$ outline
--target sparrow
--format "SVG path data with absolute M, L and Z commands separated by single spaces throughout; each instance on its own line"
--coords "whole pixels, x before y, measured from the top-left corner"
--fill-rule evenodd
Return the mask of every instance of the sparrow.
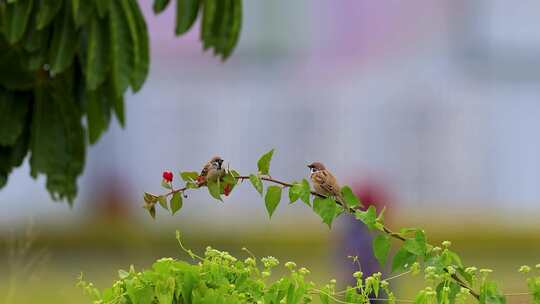
M 216 181 L 221 178 L 225 174 L 225 170 L 222 168 L 223 158 L 222 160 L 220 156 L 215 156 L 211 159 L 204 165 L 202 170 L 197 181 L 198 181 L 200 185 L 202 182 L 211 181 Z
M 310 176 L 315 192 L 321 195 L 326 196 L 333 196 L 338 202 L 343 203 L 343 200 L 341 192 L 341 188 L 333 174 L 325 168 L 323 164 L 319 162 L 313 162 L 307 166 L 310 170 Z

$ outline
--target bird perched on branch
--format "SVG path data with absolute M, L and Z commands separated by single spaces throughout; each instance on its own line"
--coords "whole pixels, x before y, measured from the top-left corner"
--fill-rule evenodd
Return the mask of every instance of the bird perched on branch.
M 315 192 L 321 195 L 326 196 L 331 196 L 335 198 L 338 202 L 343 203 L 343 200 L 341 192 L 341 188 L 333 174 L 329 171 L 326 168 L 322 163 L 318 162 L 314 162 L 310 164 L 309 163 L 308 168 L 310 168 L 310 176 Z
M 207 162 L 204 166 L 197 180 L 198 183 L 201 184 L 205 182 L 210 181 L 214 182 L 223 177 L 226 171 L 222 167 L 223 160 L 220 156 L 215 156 Z

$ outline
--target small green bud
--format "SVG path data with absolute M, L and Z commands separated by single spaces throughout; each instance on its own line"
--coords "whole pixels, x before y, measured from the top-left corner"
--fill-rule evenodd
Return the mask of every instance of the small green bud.
M 353 273 L 353 277 L 357 279 L 359 279 L 363 277 L 363 272 L 359 271 L 357 271 Z
M 301 268 L 300 268 L 298 272 L 302 275 L 306 275 L 310 274 L 310 272 L 307 268 L 303 267 Z
M 465 270 L 466 273 L 470 274 L 474 274 L 477 270 L 477 268 L 473 266 L 471 267 L 467 267 Z
M 289 269 L 290 270 L 292 270 L 296 268 L 297 267 L 296 263 L 290 261 L 285 263 L 285 267 Z
M 532 270 L 531 269 L 529 266 L 525 265 L 524 265 L 520 267 L 518 271 L 521 273 L 528 273 Z
M 443 241 L 442 244 L 442 246 L 446 248 L 449 248 L 452 244 L 451 242 L 446 240 L 447 241 Z
M 439 254 L 442 250 L 440 247 L 436 246 L 434 248 L 433 246 L 432 252 L 436 254 Z
M 269 277 L 270 276 L 270 272 L 266 271 L 263 271 L 261 274 L 263 278 Z
M 480 269 L 480 273 L 483 274 L 488 274 L 493 272 L 493 270 L 491 269 Z
M 449 266 L 448 265 L 447 270 L 450 275 L 454 275 L 456 272 L 455 268 L 453 266 Z
M 450 291 L 450 287 L 446 286 L 444 287 L 443 288 L 444 293 L 445 292 L 449 292 Z
M 383 279 L 380 283 L 381 288 L 385 289 L 388 288 L 389 284 L 388 281 L 384 280 Z
M 536 264 L 535 267 L 535 268 L 540 269 L 540 264 Z
M 337 283 L 336 279 L 331 279 L 330 282 L 330 284 L 335 285 Z
M 372 276 L 375 278 L 380 279 L 382 275 L 380 272 L 376 272 L 378 273 L 374 273 Z

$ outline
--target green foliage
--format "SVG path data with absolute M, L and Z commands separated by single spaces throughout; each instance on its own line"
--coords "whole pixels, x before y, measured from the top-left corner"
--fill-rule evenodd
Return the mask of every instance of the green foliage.
M 262 279 L 263 285 L 259 282 L 258 297 L 252 294 L 247 298 L 235 298 L 236 303 L 298 303 L 299 299 L 309 300 L 302 295 L 317 295 L 321 303 L 359 303 L 366 304 L 374 301 L 373 295 L 379 300 L 394 303 L 398 301 L 426 304 L 436 303 L 447 304 L 466 304 L 472 297 L 482 303 L 506 303 L 506 296 L 499 291 L 496 284 L 488 279 L 490 269 L 478 269 L 473 266 L 465 267 L 461 257 L 450 249 L 452 243 L 446 240 L 438 246 L 428 243 L 425 231 L 417 228 L 401 228 L 397 234 L 384 225 L 385 207 L 378 213 L 373 205 L 365 210 L 358 210 L 359 202 L 348 186 L 343 186 L 342 193 L 345 202 L 350 208 L 343 208 L 340 202 L 312 191 L 307 180 L 290 183 L 275 179 L 267 175 L 270 169 L 270 162 L 274 151 L 272 150 L 259 158 L 257 174 L 241 175 L 236 171 L 228 169 L 223 177 L 210 184 L 206 185 L 213 196 L 221 199 L 221 195 L 230 193 L 231 187 L 226 193 L 225 185 L 234 187 L 240 182 L 248 179 L 258 192 L 263 195 L 263 182 L 270 183 L 264 197 L 267 212 L 271 218 L 281 199 L 282 188 L 289 188 L 288 194 L 291 204 L 301 199 L 309 206 L 313 197 L 312 209 L 330 227 L 336 217 L 346 212 L 362 222 L 377 235 L 373 239 L 373 253 L 383 268 L 391 258 L 391 271 L 398 274 L 384 280 L 378 272 L 364 279 L 362 272 L 358 271 L 352 275 L 357 281 L 355 287 L 349 286 L 343 291 L 335 291 L 336 281 L 331 279 L 329 284 L 317 288 L 313 285 L 297 290 L 298 285 L 291 286 L 290 277 L 282 277 L 269 286 L 263 286 L 271 273 L 270 268 L 277 266 L 278 261 L 270 257 L 261 259 L 264 269 L 252 269 L 256 264 L 255 257 L 249 258 L 242 264 L 234 263 L 248 273 Z M 206 303 L 204 298 L 195 298 L 202 294 L 185 292 L 185 286 L 179 287 L 175 277 L 180 270 L 164 277 L 162 282 L 148 282 L 149 294 L 135 295 L 129 300 L 135 302 L 137 298 L 152 303 Z M 196 184 L 197 172 L 182 172 L 181 176 L 185 183 L 184 187 L 173 189 L 171 182 L 169 192 L 161 196 L 148 193 L 144 194 L 145 206 L 151 216 L 155 218 L 155 207 L 158 203 L 163 206 L 162 196 L 173 195 L 170 208 L 173 213 L 177 211 L 172 202 L 176 197 L 181 198 L 185 191 L 204 187 L 205 183 Z M 422 271 L 424 275 L 424 280 L 429 286 L 419 291 L 414 300 L 397 299 L 389 286 L 389 280 L 409 274 L 414 276 Z M 230 277 L 228 281 L 223 280 L 209 284 L 188 284 L 187 291 L 200 286 L 205 290 L 209 289 L 228 290 L 220 298 L 246 293 L 249 288 L 236 288 L 240 285 L 231 282 Z M 534 304 L 540 304 L 540 276 L 526 278 L 529 293 L 521 293 L 512 295 L 531 295 Z M 297 265 L 289 261 L 285 266 L 294 274 L 307 275 L 307 270 L 295 270 Z M 394 257 L 389 257 L 392 250 L 392 238 L 400 242 Z M 531 273 L 531 267 L 524 265 L 518 270 L 523 273 Z M 205 263 L 206 255 L 199 264 L 191 266 L 200 267 Z M 129 277 L 129 272 L 122 272 L 121 279 Z M 121 294 L 129 296 L 131 292 L 127 289 Z M 193 258 L 198 258 L 190 251 L 185 251 Z M 91 290 L 90 294 L 99 295 L 99 291 Z M 351 257 L 354 262 L 358 262 L 358 257 Z M 212 296 L 208 301 L 212 302 L 216 298 Z M 534 267 L 540 269 L 540 263 Z M 97 299 L 109 299 L 102 296 Z
M 313 201 L 313 210 L 322 218 L 323 222 L 331 228 L 331 224 L 337 215 L 337 207 L 336 202 L 331 197 L 323 198 L 316 196 Z
M 264 175 L 268 175 L 269 173 L 270 164 L 274 151 L 274 149 L 273 149 L 261 156 L 257 163 L 258 169 L 259 172 Z
M 363 207 L 358 197 L 353 193 L 352 189 L 348 186 L 344 186 L 343 188 L 342 186 L 341 192 L 343 199 L 345 203 L 349 208 L 362 207 Z
M 213 49 L 214 55 L 221 56 L 222 60 L 226 59 L 230 56 L 238 41 L 242 23 L 242 0 L 176 0 L 176 11 L 175 34 L 182 35 L 191 29 L 199 15 L 201 15 L 200 26 L 201 24 L 200 35 L 204 50 Z M 169 0 L 154 0 L 153 9 L 156 14 L 163 12 L 167 7 L 171 1 Z
M 146 22 L 136 0 L 18 0 L 14 1 L 0 1 L 0 118 L 0 188 L 4 186 L 13 168 L 19 166 L 30 151 L 31 176 L 36 177 L 43 173 L 47 179 L 46 186 L 53 199 L 72 202 L 77 192 L 76 179 L 83 171 L 87 143 L 86 135 L 90 144 L 95 143 L 108 128 L 113 112 L 121 125 L 125 124 L 124 96 L 129 87 L 134 92 L 139 91 L 146 79 L 149 69 L 149 40 Z M 237 43 L 242 17 L 242 0 L 217 1 L 177 0 L 176 35 L 183 34 L 190 29 L 201 11 L 203 16 L 201 33 L 204 48 L 212 47 L 223 60 L 229 56 Z M 156 13 L 163 11 L 169 2 L 156 0 L 153 5 Z
M 250 182 L 260 195 L 262 195 L 263 191 L 263 185 L 261 179 L 257 175 L 251 174 L 249 177 Z
M 378 234 L 373 240 L 373 244 L 372 244 L 374 256 L 382 266 L 385 265 L 389 252 L 391 245 L 391 241 L 389 236 L 384 234 Z
M 275 185 L 267 187 L 267 191 L 265 197 L 265 205 L 268 212 L 270 218 L 271 218 L 281 199 L 282 192 L 282 188 L 279 186 L 273 186 Z
M 171 211 L 173 215 L 182 208 L 183 204 L 183 199 L 181 193 L 177 192 L 175 192 L 172 196 L 170 201 L 170 205 Z

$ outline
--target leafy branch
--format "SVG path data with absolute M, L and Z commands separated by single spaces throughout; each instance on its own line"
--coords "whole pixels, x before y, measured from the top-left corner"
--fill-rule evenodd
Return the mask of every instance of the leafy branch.
M 482 270 L 480 277 L 475 267 L 465 267 L 458 254 L 450 249 L 451 243 L 447 241 L 442 243 L 442 247 L 429 244 L 424 231 L 417 228 L 406 228 L 396 232 L 387 227 L 384 223 L 384 208 L 379 212 L 372 206 L 365 208 L 349 186 L 345 186 L 340 189 L 343 200 L 337 200 L 333 197 L 328 197 L 312 190 L 306 178 L 295 182 L 287 182 L 274 178 L 269 175 L 270 164 L 274 149 L 261 156 L 257 164 L 258 170 L 255 174 L 243 175 L 227 167 L 222 178 L 215 181 L 205 181 L 194 171 L 179 173 L 185 185 L 174 190 L 172 184 L 172 173 L 169 179 L 162 182 L 162 186 L 170 191 L 160 195 L 144 193 L 145 207 L 154 218 L 156 214 L 155 206 L 158 202 L 163 208 L 168 209 L 167 200 L 170 196 L 170 209 L 173 214 L 180 210 L 187 191 L 193 189 L 207 188 L 211 196 L 218 200 L 222 201 L 222 195 L 228 196 L 239 182 L 248 180 L 259 194 L 264 197 L 266 209 L 271 218 L 281 200 L 283 189 L 288 189 L 288 196 L 291 204 L 300 200 L 313 209 L 330 228 L 335 218 L 344 213 L 354 215 L 356 219 L 362 221 L 368 229 L 376 232 L 377 236 L 373 240 L 373 253 L 381 265 L 385 264 L 390 252 L 392 238 L 401 242 L 398 250 L 392 259 L 391 268 L 393 272 L 404 271 L 418 274 L 420 267 L 419 261 L 423 263 L 426 282 L 431 282 L 433 291 L 438 295 L 446 292 L 448 297 L 453 301 L 460 294 L 465 294 L 473 297 L 483 303 L 483 298 L 487 296 L 503 301 L 504 297 L 498 290 L 494 282 L 487 280 L 488 270 Z M 424 297 L 428 300 L 431 296 L 431 290 L 424 290 Z M 475 283 L 479 285 L 480 293 L 474 290 Z M 265 191 L 263 181 L 269 184 Z M 483 278 L 479 284 L 479 277 Z

